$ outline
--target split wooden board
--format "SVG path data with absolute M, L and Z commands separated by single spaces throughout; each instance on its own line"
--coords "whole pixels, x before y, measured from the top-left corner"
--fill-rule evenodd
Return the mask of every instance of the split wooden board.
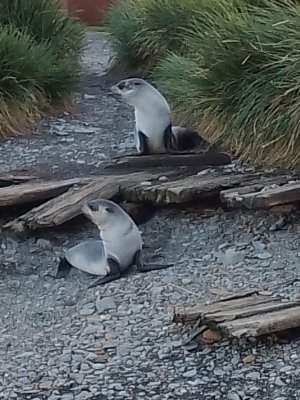
M 246 337 L 256 337 L 284 331 L 294 328 L 300 328 L 300 300 L 286 302 L 274 297 L 260 294 L 256 291 L 242 295 L 228 298 L 209 305 L 198 306 L 191 309 L 177 311 L 174 315 L 173 322 L 190 323 L 197 321 L 200 328 L 202 326 L 218 333 L 221 338 Z

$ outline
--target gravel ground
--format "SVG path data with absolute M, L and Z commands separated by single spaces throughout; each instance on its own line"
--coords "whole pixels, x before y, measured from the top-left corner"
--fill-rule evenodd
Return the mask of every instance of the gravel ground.
M 174 307 L 188 306 L 217 298 L 218 294 L 256 288 L 273 291 L 285 299 L 299 297 L 299 284 L 287 285 L 287 281 L 299 275 L 300 249 L 300 225 L 296 220 L 284 230 L 273 232 L 268 231 L 276 218 L 266 213 L 220 213 L 204 219 L 196 210 L 162 210 L 150 221 L 141 227 L 148 258 L 159 256 L 164 262 L 174 262 L 174 268 L 143 274 L 133 271 L 126 277 L 102 287 L 86 290 L 87 286 L 94 278 L 74 270 L 66 281 L 55 282 L 52 277 L 57 267 L 57 257 L 62 254 L 63 249 L 97 233 L 91 224 L 81 222 L 70 226 L 25 237 L 1 232 L 0 313 L 0 399 L 64 400 L 157 399 L 291 400 L 300 398 L 300 339 L 287 342 L 237 340 L 209 346 L 201 345 L 197 352 L 188 352 L 181 344 L 187 333 L 171 321 Z M 76 114 L 47 119 L 40 124 L 32 137 L 3 141 L 0 151 L 1 171 L 27 168 L 55 176 L 72 176 L 95 172 L 116 153 L 119 145 L 124 152 L 131 149 L 132 112 L 109 96 L 109 86 L 101 75 L 108 63 L 109 49 L 104 36 L 98 33 L 89 33 L 87 40 L 87 48 L 83 58 L 82 87 L 77 97 L 79 106 Z M 46 171 L 46 165 L 52 166 L 51 171 Z

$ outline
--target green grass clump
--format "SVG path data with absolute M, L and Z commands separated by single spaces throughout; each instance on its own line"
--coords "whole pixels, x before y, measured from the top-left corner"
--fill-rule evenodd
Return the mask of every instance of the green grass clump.
M 246 4 L 244 9 L 226 13 L 226 4 L 209 12 L 202 27 L 196 25 L 186 30 L 184 38 L 189 48 L 186 57 L 180 57 L 175 54 L 169 54 L 155 70 L 154 75 L 167 95 L 174 103 L 185 121 L 199 126 L 209 138 L 214 139 L 227 149 L 245 160 L 253 160 L 259 163 L 292 166 L 299 166 L 300 162 L 300 34 L 300 6 L 287 2 L 265 1 L 265 7 L 257 7 Z
M 112 33 L 113 41 L 113 48 L 117 55 L 117 61 L 123 64 L 125 68 L 129 69 L 134 68 L 136 69 L 148 62 L 139 54 L 139 50 L 134 41 L 136 35 L 141 31 L 143 24 L 143 0 L 119 0 L 117 3 L 107 9 L 104 18 L 104 27 L 108 32 Z
M 115 21 L 114 26 L 108 26 L 114 37 L 123 36 L 124 42 L 118 42 L 122 49 L 122 58 L 126 58 L 126 46 L 131 47 L 130 58 L 134 58 L 138 66 L 150 71 L 152 76 L 173 106 L 177 121 L 202 130 L 204 135 L 220 144 L 225 149 L 245 160 L 265 164 L 279 165 L 292 167 L 300 165 L 300 1 L 258 0 L 188 0 L 184 1 L 170 0 L 122 0 L 122 9 Z M 130 35 L 129 39 L 120 33 L 127 30 L 127 19 L 130 20 Z M 128 1 L 133 12 L 124 17 Z M 115 15 L 112 9 L 110 16 Z M 115 31 L 119 29 L 119 36 Z
M 77 82 L 77 78 L 73 71 L 73 67 L 67 65 L 62 61 L 58 60 L 50 45 L 46 43 L 35 43 L 30 35 L 18 31 L 13 27 L 0 27 L 0 131 L 3 133 L 7 131 L 13 132 L 25 125 L 28 119 L 32 122 L 33 115 L 38 116 L 40 112 L 52 103 L 63 101 L 65 97 L 71 94 Z
M 81 25 L 68 16 L 63 15 L 61 3 L 59 0 L 0 0 L 0 25 L 15 25 L 15 27 L 30 34 L 38 43 L 45 42 L 50 43 L 54 51 L 61 57 L 76 56 L 81 49 L 84 29 Z
M 79 75 L 79 66 L 77 60 L 82 43 L 84 29 L 80 24 L 69 18 L 62 15 L 59 3 L 48 0 L 0 0 L 0 134 L 4 135 L 8 132 L 17 133 L 46 111 L 54 108 L 59 105 L 63 106 L 67 104 L 78 83 Z
M 154 67 L 159 60 L 164 56 L 167 50 L 172 50 L 180 53 L 184 52 L 185 47 L 181 35 L 184 29 L 189 23 L 192 17 L 200 22 L 203 15 L 203 10 L 215 3 L 219 3 L 215 0 L 135 0 L 119 0 L 117 4 L 112 6 L 106 14 L 105 28 L 111 33 L 114 40 L 115 50 L 118 56 L 118 60 L 128 66 L 128 68 L 135 68 L 147 71 Z

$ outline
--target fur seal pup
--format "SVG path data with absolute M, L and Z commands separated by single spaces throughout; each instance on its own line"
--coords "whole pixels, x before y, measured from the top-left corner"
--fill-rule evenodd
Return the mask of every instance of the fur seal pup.
M 97 226 L 100 232 L 100 240 L 90 239 L 71 248 L 67 251 L 64 258 L 60 260 L 56 275 L 57 279 L 66 277 L 72 267 L 94 275 L 100 275 L 100 278 L 90 285 L 89 288 L 108 283 L 121 277 L 132 265 L 136 265 L 140 272 L 144 272 L 166 268 L 173 265 L 144 265 L 142 257 L 142 240 L 140 232 L 138 228 L 130 216 L 117 204 L 109 200 L 100 199 L 88 202 L 82 209 L 82 213 L 92 222 Z
M 170 107 L 164 96 L 153 86 L 145 80 L 138 78 L 130 78 L 119 81 L 116 85 L 111 87 L 112 94 L 119 96 L 124 102 L 135 108 L 135 141 L 137 152 L 141 155 L 151 154 L 168 153 L 179 151 L 188 151 L 196 148 L 200 146 L 206 148 L 210 146 L 208 142 L 203 138 L 196 131 L 179 126 L 172 126 Z

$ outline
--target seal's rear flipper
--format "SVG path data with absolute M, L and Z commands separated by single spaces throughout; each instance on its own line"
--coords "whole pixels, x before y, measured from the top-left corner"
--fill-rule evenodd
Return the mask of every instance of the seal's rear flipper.
M 91 288 L 95 287 L 99 285 L 103 285 L 107 283 L 111 282 L 120 278 L 121 276 L 120 266 L 118 262 L 111 258 L 108 258 L 107 261 L 110 267 L 110 272 L 106 276 L 98 278 L 95 282 L 88 286 L 88 289 Z
M 146 272 L 150 271 L 155 270 L 165 269 L 173 266 L 175 264 L 155 264 L 145 265 L 143 261 L 142 255 L 142 251 L 140 250 L 138 250 L 135 255 L 134 258 L 134 264 L 136 265 L 139 272 Z
M 66 258 L 62 258 L 59 263 L 56 275 L 55 274 L 55 279 L 57 279 L 66 278 L 68 275 L 72 267 L 72 265 L 68 262 Z

